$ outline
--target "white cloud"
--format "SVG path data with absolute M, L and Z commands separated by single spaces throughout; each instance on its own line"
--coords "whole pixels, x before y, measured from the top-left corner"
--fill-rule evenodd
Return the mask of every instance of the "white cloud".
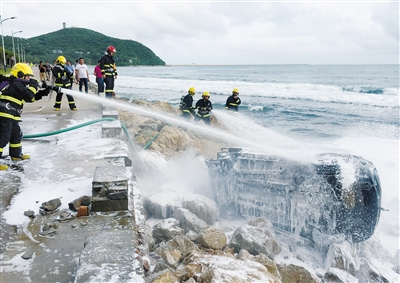
M 23 30 L 22 37 L 30 37 L 48 33 L 61 29 L 63 21 L 69 27 L 73 26 L 91 29 L 112 37 L 136 40 L 147 46 L 169 64 L 189 63 L 206 64 L 232 64 L 309 63 L 399 63 L 399 2 L 393 2 L 311 2 L 175 2 L 30 2 L 3 1 L 1 11 L 3 18 L 14 16 L 19 18 L 3 23 L 4 35 L 10 35 L 12 30 Z

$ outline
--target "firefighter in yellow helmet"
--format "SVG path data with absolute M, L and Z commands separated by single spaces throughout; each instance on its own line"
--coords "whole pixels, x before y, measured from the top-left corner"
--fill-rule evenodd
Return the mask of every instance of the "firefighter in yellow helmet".
M 9 76 L 0 76 L 0 157 L 2 156 L 4 147 L 9 143 L 9 154 L 12 161 L 16 161 L 30 159 L 30 155 L 22 154 L 22 146 L 21 142 L 22 138 L 22 131 L 18 123 L 22 121 L 21 115 L 24 102 L 33 102 L 39 100 L 44 96 L 48 95 L 50 90 L 47 87 L 45 82 L 38 82 L 34 77 L 31 67 L 24 63 L 16 63 L 13 67 Z M 0 164 L 0 170 L 4 170 L 8 169 L 8 165 Z M 39 90 L 39 86 L 45 89 Z
M 52 68 L 52 73 L 55 80 L 54 86 L 67 89 L 72 89 L 71 79 L 73 76 L 73 71 L 66 66 L 67 62 L 66 58 L 63 56 L 59 56 L 56 61 L 56 65 Z M 54 107 L 56 111 L 60 110 L 61 106 L 62 99 L 63 93 L 58 90 L 55 102 Z M 74 99 L 72 95 L 66 94 L 68 101 L 70 110 L 77 110 Z
M 231 111 L 235 113 L 238 113 L 238 107 L 241 103 L 241 101 L 239 97 L 238 98 L 239 92 L 238 88 L 234 88 L 233 92 L 232 90 L 232 95 L 227 98 L 226 102 L 226 106 L 225 108 L 229 111 Z
M 182 95 L 181 101 L 179 107 L 182 112 L 182 116 L 190 121 L 191 115 L 195 116 L 195 109 L 193 106 L 193 96 L 194 96 L 196 92 L 194 87 L 190 87 L 187 94 L 183 96 Z
M 208 91 L 207 91 L 202 94 L 202 99 L 198 100 L 195 107 L 198 110 L 196 115 L 194 119 L 196 121 L 203 120 L 205 124 L 210 125 L 211 123 L 211 116 L 210 118 L 212 108 L 212 104 L 210 100 L 209 101 L 210 95 Z

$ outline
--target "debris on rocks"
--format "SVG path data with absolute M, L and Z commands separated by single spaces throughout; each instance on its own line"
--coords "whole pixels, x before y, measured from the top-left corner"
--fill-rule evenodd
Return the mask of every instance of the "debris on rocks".
M 29 211 L 25 211 L 24 214 L 24 215 L 28 217 L 33 218 L 35 217 L 35 212 L 31 210 L 27 210 Z

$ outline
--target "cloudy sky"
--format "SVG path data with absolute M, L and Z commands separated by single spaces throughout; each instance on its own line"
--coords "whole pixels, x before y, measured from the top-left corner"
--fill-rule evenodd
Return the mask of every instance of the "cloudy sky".
M 25 39 L 60 30 L 65 22 L 67 27 L 77 27 L 90 29 L 111 37 L 138 41 L 151 49 L 168 64 L 313 64 L 399 64 L 399 1 L 326 1 L 320 0 L 306 1 L 126 1 L 65 1 L 1 0 L 1 20 L 14 16 L 18 19 L 3 21 L 3 35 L 11 35 L 12 31 L 24 30 L 19 35 Z

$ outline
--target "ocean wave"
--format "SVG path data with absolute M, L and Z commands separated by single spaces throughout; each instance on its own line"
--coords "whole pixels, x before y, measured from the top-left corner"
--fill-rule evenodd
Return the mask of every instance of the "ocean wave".
M 329 85 L 305 83 L 279 83 L 232 81 L 228 81 L 186 80 L 182 79 L 138 77 L 132 77 L 120 75 L 115 88 L 119 93 L 131 94 L 147 100 L 147 98 L 164 101 L 173 97 L 179 100 L 181 96 L 186 93 L 189 87 L 194 86 L 196 90 L 195 100 L 201 98 L 201 93 L 208 90 L 211 94 L 211 102 L 224 103 L 227 97 L 231 95 L 233 88 L 239 88 L 241 101 L 256 106 L 258 101 L 265 99 L 270 100 L 288 100 L 305 101 L 359 105 L 366 105 L 382 107 L 391 107 L 399 105 L 398 94 L 398 89 L 394 88 L 383 88 Z
M 382 94 L 386 91 L 385 90 L 384 88 L 368 87 L 352 86 L 347 86 L 342 88 L 342 90 L 346 92 L 354 92 L 370 94 Z

